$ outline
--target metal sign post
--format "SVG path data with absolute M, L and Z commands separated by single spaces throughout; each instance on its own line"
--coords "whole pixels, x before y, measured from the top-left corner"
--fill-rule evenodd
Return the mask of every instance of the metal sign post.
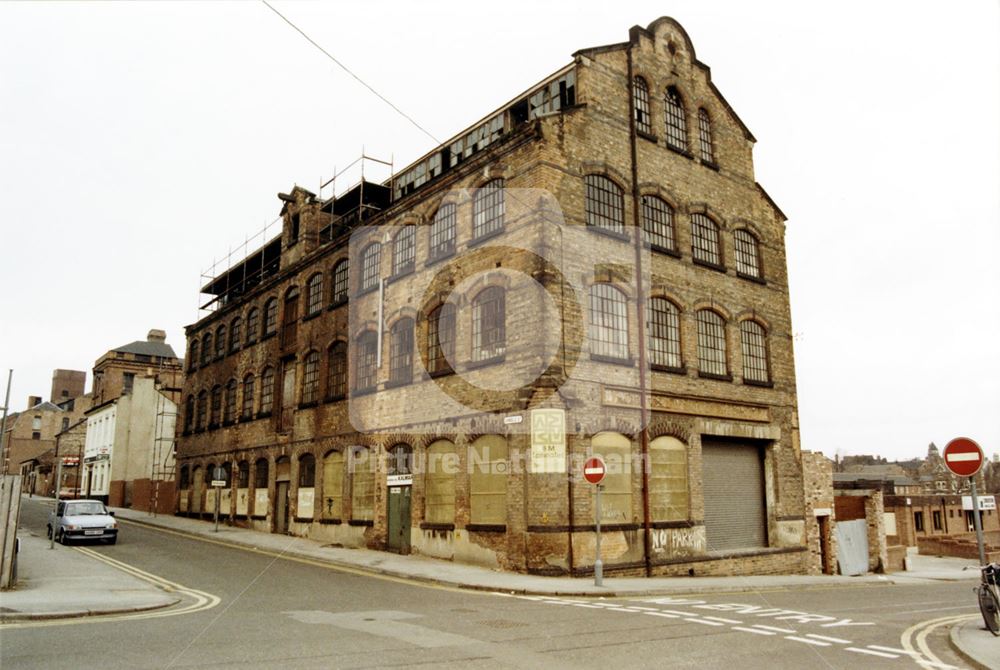
M 212 484 L 213 488 L 216 488 L 215 497 L 214 522 L 214 532 L 218 533 L 220 508 L 221 490 L 225 485 L 225 472 L 222 467 L 216 466 L 213 472 L 213 479 Z
M 594 566 L 595 586 L 599 587 L 603 586 L 603 562 L 601 558 L 601 491 L 602 487 L 599 483 L 596 487 L 596 503 L 595 507 L 596 523 L 596 557 Z
M 600 482 L 604 479 L 606 472 L 606 465 L 600 457 L 591 457 L 584 465 L 584 476 L 586 480 L 596 486 L 595 515 L 595 553 L 596 553 L 594 566 L 595 586 L 599 587 L 603 586 L 603 563 L 601 557 L 601 503 L 600 496 L 602 488 Z
M 952 440 L 947 444 L 942 454 L 946 467 L 955 475 L 969 477 L 974 526 L 976 532 L 980 564 L 986 565 L 985 552 L 979 509 L 979 504 L 976 487 L 975 476 L 983 466 L 985 459 L 981 448 L 974 440 L 964 437 L 960 437 Z
M 986 559 L 985 554 L 984 541 L 980 516 L 978 499 L 976 486 L 974 477 L 969 478 L 971 488 L 972 504 L 974 527 L 976 532 L 980 565 L 986 565 Z
M 55 493 L 56 507 L 56 512 L 58 512 L 60 498 L 61 480 L 61 473 L 62 461 L 57 458 L 56 467 L 56 489 Z M 56 530 L 56 526 L 52 526 L 51 531 L 49 548 L 54 549 L 54 541 Z M 58 517 L 56 516 L 56 522 L 58 525 Z

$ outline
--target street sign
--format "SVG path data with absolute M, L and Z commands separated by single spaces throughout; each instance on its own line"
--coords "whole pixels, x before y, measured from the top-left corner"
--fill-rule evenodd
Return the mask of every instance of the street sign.
M 220 480 L 212 480 L 211 482 L 211 486 L 219 488 L 227 486 L 225 480 L 218 479 Z
M 943 452 L 943 457 L 947 468 L 956 475 L 966 477 L 972 477 L 982 468 L 984 457 L 981 447 L 974 441 L 963 436 L 952 440 L 948 443 Z
M 606 472 L 606 466 L 604 461 L 599 457 L 592 457 L 585 462 L 584 467 L 584 477 L 589 483 L 597 485 L 604 479 Z

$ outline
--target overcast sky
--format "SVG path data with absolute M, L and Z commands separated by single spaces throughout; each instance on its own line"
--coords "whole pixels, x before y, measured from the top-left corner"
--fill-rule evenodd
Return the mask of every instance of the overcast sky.
M 989 454 L 1000 452 L 1000 11 L 995 0 L 954 3 L 886 2 L 613 2 L 552 4 L 506 0 L 502 3 L 370 2 L 306 3 L 275 1 L 275 6 L 362 78 L 443 141 L 567 62 L 576 49 L 626 40 L 628 28 L 670 14 L 685 27 L 714 81 L 758 140 L 754 153 L 757 178 L 789 217 L 786 234 L 803 449 L 846 454 L 873 453 L 897 459 L 917 456 L 959 434 L 976 438 Z M 0 3 L 0 273 L 5 301 L 0 332 L 0 389 L 13 367 L 12 411 L 24 409 L 28 394 L 48 396 L 53 368 L 88 370 L 102 353 L 162 328 L 178 354 L 184 355 L 183 327 L 198 318 L 200 273 L 279 215 L 278 193 L 298 184 L 317 192 L 321 180 L 365 151 L 405 165 L 436 144 L 329 61 L 262 3 Z

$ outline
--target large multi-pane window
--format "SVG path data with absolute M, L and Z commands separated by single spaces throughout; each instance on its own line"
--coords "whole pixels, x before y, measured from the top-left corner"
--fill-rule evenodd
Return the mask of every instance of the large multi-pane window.
M 319 379 L 320 357 L 319 353 L 315 351 L 311 351 L 306 356 L 304 362 L 303 376 L 302 403 L 313 403 L 319 400 Z
M 216 336 L 215 355 L 216 359 L 220 359 L 224 357 L 226 352 L 227 336 L 227 329 L 225 325 L 220 325 L 216 332 Z
M 476 439 L 471 446 L 471 450 L 474 454 L 474 461 L 469 477 L 469 520 L 470 524 L 506 525 L 507 515 L 506 494 L 508 481 L 507 464 L 509 448 L 506 438 L 498 435 L 486 435 Z
M 586 194 L 585 205 L 586 221 L 588 225 L 618 233 L 624 233 L 624 199 L 622 190 L 615 182 L 603 175 L 587 175 L 585 179 Z
M 416 226 L 412 225 L 405 225 L 397 234 L 393 241 L 393 248 L 392 271 L 393 276 L 405 274 L 413 271 L 415 262 L 415 236 Z
M 429 255 L 431 259 L 441 258 L 452 254 L 455 250 L 457 215 L 457 206 L 452 203 L 446 203 L 439 208 L 430 229 L 430 244 Z
M 457 455 L 455 445 L 447 440 L 437 440 L 428 446 L 425 485 L 425 520 L 429 523 L 454 524 L 455 519 L 455 464 L 457 464 Z
M 212 388 L 211 395 L 210 413 L 209 422 L 210 427 L 215 426 L 219 424 L 222 405 L 222 388 L 219 384 Z
M 199 342 L 197 339 L 193 339 L 190 344 L 189 348 L 188 363 L 188 371 L 193 371 L 197 366 L 199 362 Z
M 621 291 L 609 284 L 600 283 L 592 286 L 590 293 L 590 330 L 591 354 L 618 359 L 628 359 L 628 336 L 627 303 L 625 296 Z
M 690 506 L 688 487 L 687 451 L 685 444 L 673 436 L 661 436 L 652 440 L 649 445 L 650 472 L 649 481 L 650 514 L 654 522 L 663 522 L 684 521 L 688 519 Z
M 637 130 L 649 134 L 652 132 L 650 111 L 648 86 L 645 80 L 639 76 L 635 76 L 633 84 L 633 100 L 636 125 Z
M 366 247 L 362 253 L 362 270 L 361 291 L 377 287 L 380 275 L 380 254 L 381 246 L 377 241 Z
M 258 340 L 259 318 L 259 310 L 255 307 L 250 309 L 247 315 L 246 330 L 246 344 L 249 345 L 254 343 Z
M 310 278 L 307 285 L 306 313 L 310 315 L 316 314 L 320 312 L 322 308 L 323 294 L 323 276 L 320 272 Z
M 676 247 L 673 218 L 673 209 L 664 201 L 657 196 L 644 195 L 641 199 L 641 223 L 646 242 L 656 248 L 674 251 Z
M 683 151 L 687 151 L 688 145 L 686 119 L 686 113 L 682 99 L 677 88 L 672 86 L 667 89 L 664 100 L 665 108 L 665 116 L 666 138 L 668 146 Z
M 323 517 L 330 519 L 341 519 L 343 502 L 343 490 L 344 456 L 342 451 L 329 451 L 323 459 L 323 498 L 321 508 Z
M 242 334 L 241 333 L 242 321 L 240 317 L 235 317 L 232 321 L 230 326 L 229 345 L 229 352 L 236 352 L 240 347 Z
M 699 143 L 701 158 L 703 161 L 714 164 L 714 152 L 711 123 L 711 120 L 707 112 L 704 108 L 699 108 L 698 113 L 699 137 Z
M 414 332 L 413 319 L 404 318 L 399 320 L 393 325 L 390 335 L 390 383 L 395 384 L 402 384 L 412 381 Z
M 204 430 L 207 412 L 208 397 L 207 396 L 207 391 L 203 390 L 198 393 L 196 408 L 196 413 L 195 430 Z
M 369 390 L 375 388 L 377 379 L 377 335 L 372 331 L 366 331 L 359 336 L 357 343 L 357 351 L 355 385 L 355 390 Z
M 444 303 L 436 308 L 429 314 L 428 321 L 427 364 L 429 373 L 433 374 L 451 370 L 455 352 L 455 340 L 456 310 L 453 303 Z
M 264 309 L 264 315 L 263 332 L 264 336 L 273 335 L 277 329 L 277 318 L 278 306 L 276 298 L 270 298 L 265 302 Z
M 327 392 L 327 397 L 331 399 L 345 397 L 347 389 L 347 345 L 343 342 L 336 342 L 328 350 Z
M 717 266 L 722 266 L 719 229 L 717 224 L 705 214 L 697 213 L 691 215 L 692 227 L 692 253 L 693 259 Z
M 750 320 L 745 320 L 740 324 L 744 380 L 754 382 L 766 383 L 770 381 L 769 372 L 767 344 L 765 329 L 757 322 Z
M 671 301 L 661 297 L 654 297 L 649 300 L 647 317 L 650 355 L 650 363 L 655 366 L 660 366 L 670 368 L 681 368 L 681 348 L 679 318 L 679 310 Z
M 184 429 L 185 433 L 191 431 L 194 425 L 195 400 L 193 395 L 189 395 L 186 400 L 185 407 Z
M 204 334 L 201 355 L 201 366 L 207 365 L 211 361 L 213 353 L 213 338 L 212 333 L 209 332 Z
M 260 412 L 269 414 L 273 409 L 274 389 L 275 373 L 273 367 L 268 367 L 261 373 L 261 393 Z
M 331 301 L 333 303 L 338 303 L 347 299 L 349 290 L 349 263 L 348 259 L 343 259 L 334 266 L 333 275 L 333 283 Z
M 740 229 L 734 233 L 736 270 L 740 274 L 755 278 L 761 278 L 762 275 L 758 240 L 752 233 L 745 229 Z
M 242 411 L 241 415 L 243 419 L 251 419 L 253 412 L 255 385 L 255 379 L 252 373 L 244 378 L 243 384 L 242 407 Z
M 228 424 L 234 422 L 236 417 L 236 407 L 237 383 L 235 379 L 231 379 L 227 384 L 225 390 L 223 417 L 223 422 Z
M 299 488 L 310 488 L 315 486 L 315 458 L 313 454 L 305 453 L 299 459 L 299 469 L 298 484 Z
M 472 361 L 483 361 L 502 356 L 505 352 L 506 337 L 505 328 L 505 293 L 503 289 L 498 287 L 488 287 L 477 295 L 472 304 Z
M 375 471 L 371 448 L 360 447 L 350 452 L 351 458 L 350 466 L 352 519 L 362 521 L 369 521 L 374 519 L 375 480 Z
M 268 490 L 269 468 L 269 464 L 267 458 L 258 458 L 254 465 L 254 483 L 255 489 Z M 259 514 L 264 514 L 267 510 L 254 510 Z
M 299 302 L 299 291 L 297 287 L 292 287 L 286 292 L 282 319 L 282 328 L 281 343 L 283 348 L 291 347 L 295 345 L 297 336 L 298 312 Z
M 699 373 L 718 376 L 728 376 L 725 322 L 722 316 L 712 310 L 704 309 L 697 312 L 697 318 Z
M 505 205 L 504 192 L 504 181 L 501 177 L 487 183 L 476 191 L 473 204 L 473 238 L 480 238 L 502 230 L 504 226 Z

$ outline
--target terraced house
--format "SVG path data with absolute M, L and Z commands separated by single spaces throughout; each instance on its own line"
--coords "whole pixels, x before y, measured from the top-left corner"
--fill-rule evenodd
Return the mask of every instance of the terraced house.
M 204 286 L 212 311 L 187 329 L 188 353 L 178 457 L 178 514 L 208 515 L 217 503 L 232 522 L 352 546 L 416 553 L 540 574 L 584 574 L 593 569 L 595 537 L 594 487 L 578 477 L 583 458 L 600 453 L 610 465 L 602 496 L 604 570 L 619 574 L 795 573 L 818 570 L 817 512 L 807 504 L 798 432 L 783 215 L 754 178 L 751 134 L 716 88 L 682 26 L 668 17 L 630 30 L 628 42 L 580 50 L 567 65 L 382 183 L 364 181 L 328 200 L 299 187 L 281 196 L 283 231 Z M 223 488 L 210 487 L 214 468 L 223 468 Z

